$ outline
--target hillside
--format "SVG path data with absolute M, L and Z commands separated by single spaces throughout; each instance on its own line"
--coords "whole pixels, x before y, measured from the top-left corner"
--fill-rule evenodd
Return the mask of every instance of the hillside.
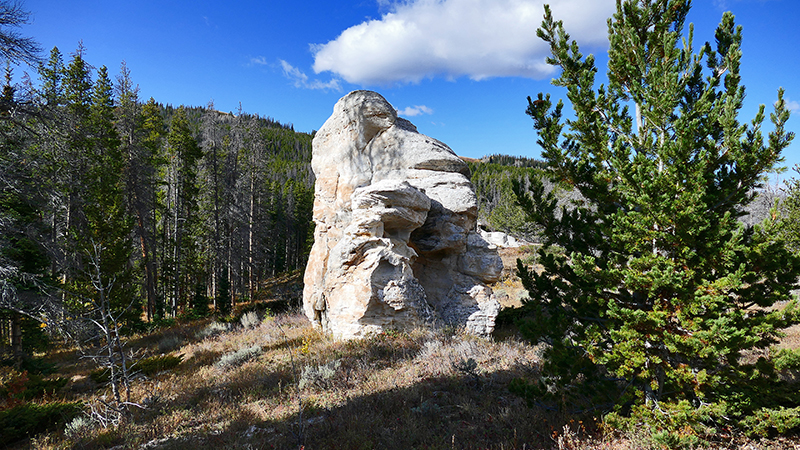
M 114 428 L 72 412 L 44 425 L 50 431 L 25 438 L 24 427 L 35 421 L 36 409 L 24 417 L 12 410 L 0 414 L 0 431 L 11 437 L 9 423 L 14 423 L 15 436 L 24 437 L 6 448 L 20 449 L 101 448 L 191 449 L 201 446 L 233 449 L 272 448 L 356 449 L 361 448 L 404 449 L 526 449 L 537 448 L 570 449 L 628 449 L 655 448 L 648 432 L 616 434 L 604 431 L 603 426 L 580 415 L 566 415 L 531 406 L 508 390 L 514 379 L 536 377 L 541 367 L 541 348 L 520 341 L 509 327 L 502 328 L 495 339 L 485 340 L 448 331 L 417 330 L 384 334 L 358 341 L 336 342 L 314 330 L 302 314 L 277 300 L 241 309 L 232 320 L 179 322 L 150 333 L 132 335 L 125 349 L 138 357 L 138 373 L 130 389 L 131 416 Z M 95 366 L 76 349 L 58 347 L 42 355 L 36 366 L 55 369 L 36 386 L 53 386 L 43 396 L 24 389 L 35 398 L 33 405 L 52 405 L 56 402 L 79 401 L 96 417 L 103 414 L 103 399 L 109 395 L 109 386 Z M 713 448 L 791 449 L 800 443 L 797 439 L 750 440 L 740 432 L 727 432 L 712 438 Z M 797 345 L 797 331 L 786 338 L 787 345 Z M 291 291 L 292 280 L 288 285 L 276 285 L 278 292 Z

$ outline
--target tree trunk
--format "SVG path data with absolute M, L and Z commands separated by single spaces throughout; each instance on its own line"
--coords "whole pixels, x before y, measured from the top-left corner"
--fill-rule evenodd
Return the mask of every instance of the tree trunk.
M 22 335 L 21 324 L 22 316 L 16 312 L 12 312 L 11 319 L 11 348 L 14 359 L 21 359 L 24 355 L 22 345 Z

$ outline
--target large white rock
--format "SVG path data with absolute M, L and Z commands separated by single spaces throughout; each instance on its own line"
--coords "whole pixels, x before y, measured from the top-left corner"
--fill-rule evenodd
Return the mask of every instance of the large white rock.
M 465 327 L 470 332 L 483 335 L 492 333 L 499 305 L 487 283 L 497 280 L 502 270 L 502 262 L 494 246 L 486 242 L 476 231 L 477 201 L 466 164 L 445 144 L 419 133 L 409 121 L 397 117 L 395 110 L 379 93 L 355 90 L 338 101 L 332 115 L 317 133 L 313 142 L 312 167 L 316 176 L 314 209 L 315 237 L 304 279 L 304 310 L 313 323 L 340 338 L 352 338 L 392 328 L 405 328 L 440 323 Z

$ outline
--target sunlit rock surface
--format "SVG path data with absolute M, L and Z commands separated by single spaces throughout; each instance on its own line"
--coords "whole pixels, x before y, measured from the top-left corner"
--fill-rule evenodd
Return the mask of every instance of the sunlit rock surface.
M 386 330 L 445 324 L 465 327 L 468 332 L 483 335 L 491 334 L 500 306 L 487 284 L 496 281 L 503 268 L 495 246 L 485 241 L 476 231 L 477 201 L 466 164 L 445 144 L 419 133 L 409 121 L 397 117 L 395 109 L 378 93 L 367 91 L 355 91 L 338 100 L 332 115 L 317 133 L 313 142 L 312 167 L 316 176 L 314 212 L 315 237 L 304 279 L 304 311 L 314 324 L 340 338 L 348 339 Z

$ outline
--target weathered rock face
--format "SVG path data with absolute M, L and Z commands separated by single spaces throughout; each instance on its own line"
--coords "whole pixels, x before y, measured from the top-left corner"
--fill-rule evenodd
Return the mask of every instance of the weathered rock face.
M 486 334 L 492 333 L 499 304 L 486 284 L 498 280 L 502 270 L 502 262 L 494 246 L 486 242 L 476 231 L 477 201 L 466 164 L 445 144 L 419 133 L 410 122 L 397 116 L 394 108 L 379 94 L 368 91 L 355 91 L 339 99 L 333 113 L 314 137 L 312 167 L 316 176 L 314 212 L 315 237 L 304 279 L 304 311 L 315 324 L 341 338 L 357 337 L 389 328 L 402 328 L 438 323 L 464 326 L 471 333 Z

